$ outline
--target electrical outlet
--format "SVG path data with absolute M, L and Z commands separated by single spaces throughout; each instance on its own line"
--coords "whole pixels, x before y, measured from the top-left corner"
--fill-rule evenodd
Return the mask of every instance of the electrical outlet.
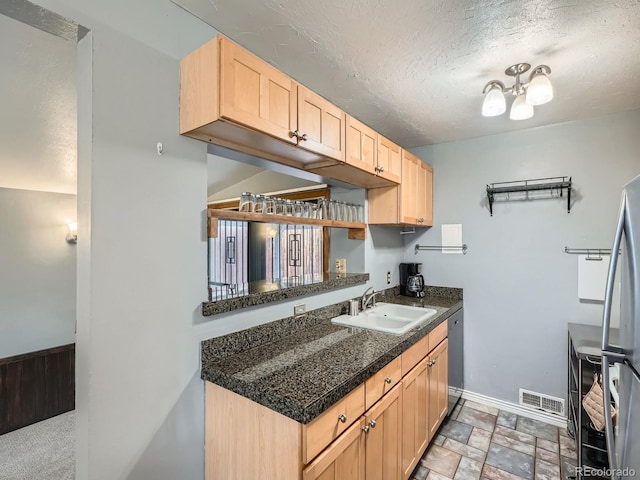
M 391 284 L 391 274 L 388 270 L 386 279 L 387 285 Z
M 344 258 L 337 258 L 335 261 L 335 272 L 338 273 L 346 273 L 346 259 Z
M 296 316 L 304 314 L 306 311 L 306 304 L 302 303 L 300 304 L 298 304 L 294 305 L 294 316 Z

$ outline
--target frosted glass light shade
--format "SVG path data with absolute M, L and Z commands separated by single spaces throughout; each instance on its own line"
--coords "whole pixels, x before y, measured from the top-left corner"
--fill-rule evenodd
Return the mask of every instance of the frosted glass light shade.
M 534 107 L 526 103 L 524 94 L 517 96 L 514 101 L 511 107 L 510 114 L 510 120 L 523 120 L 528 119 L 532 117 L 534 113 Z
M 553 97 L 553 88 L 549 79 L 545 74 L 541 73 L 534 76 L 531 80 L 528 86 L 526 96 L 526 103 L 532 106 L 542 105 L 550 101 Z
M 485 96 L 482 107 L 482 115 L 488 117 L 500 115 L 506 111 L 506 103 L 503 92 L 499 86 L 495 85 L 496 86 L 492 86 Z

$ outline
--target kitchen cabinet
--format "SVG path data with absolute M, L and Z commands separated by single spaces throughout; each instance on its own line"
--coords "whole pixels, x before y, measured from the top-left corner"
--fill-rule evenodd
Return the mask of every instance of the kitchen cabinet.
M 347 164 L 352 165 L 363 170 L 375 175 L 377 172 L 377 134 L 375 131 L 353 117 L 348 116 L 346 127 L 347 154 L 345 160 Z
M 220 38 L 219 44 L 220 52 L 220 93 L 219 97 L 221 117 L 268 134 L 287 142 L 295 144 L 298 140 L 290 134 L 297 129 L 297 85 L 293 80 L 267 63 L 256 57 L 236 44 L 224 38 Z
M 421 339 L 311 421 L 304 425 L 273 410 L 210 382 L 206 382 L 205 472 L 207 480 L 259 478 L 270 480 L 407 480 L 427 447 L 430 433 L 436 431 L 446 413 L 447 405 L 446 359 L 447 355 L 447 320 Z
M 321 154 L 327 157 L 342 161 L 345 157 L 345 113 L 337 107 L 302 85 L 297 85 L 297 107 L 298 105 L 297 127 L 292 134 L 298 138 L 298 145 L 307 150 Z
M 377 174 L 382 177 L 399 184 L 401 182 L 402 160 L 402 151 L 401 147 L 379 134 L 378 133 L 377 152 Z
M 396 187 L 373 188 L 368 191 L 369 211 L 369 224 L 384 224 L 418 226 L 431 226 L 433 222 L 433 170 L 431 166 L 423 162 L 417 157 L 409 152 L 402 150 L 402 160 L 401 183 Z
M 219 35 L 182 59 L 180 63 L 180 133 L 195 138 L 366 188 L 392 186 L 400 183 L 400 148 L 323 98 L 225 37 Z
M 432 351 L 429 355 L 429 360 L 427 363 L 429 383 L 428 389 L 429 393 L 428 406 L 428 427 L 429 433 L 428 437 L 429 441 L 433 438 L 440 424 L 447 414 L 448 404 L 448 339 L 444 338 Z
M 338 108 L 267 63 L 226 38 L 219 35 L 182 59 L 180 63 L 180 133 L 188 136 L 302 169 L 336 164 L 344 161 L 345 114 Z
M 342 479 L 365 480 L 365 453 L 363 429 L 365 426 L 365 418 L 362 418 L 352 426 L 303 471 L 302 480 L 333 480 Z M 266 478 L 264 477 L 251 477 L 254 478 Z
M 302 480 L 318 480 L 322 479 L 343 480 L 400 480 L 401 426 L 401 386 L 397 385 L 370 409 L 363 416 L 303 470 Z
M 402 385 L 402 461 L 401 466 L 402 476 L 404 480 L 408 479 L 419 461 L 428 444 L 428 429 L 427 425 L 428 415 L 428 393 L 429 383 L 427 363 L 429 358 L 424 358 L 403 378 Z
M 345 143 L 346 149 L 345 160 L 342 164 L 310 169 L 315 173 L 338 179 L 365 188 L 369 188 L 394 185 L 400 182 L 399 168 L 395 152 L 400 149 L 386 139 L 382 149 L 382 157 L 385 167 L 379 162 L 380 142 L 380 135 L 375 131 L 350 115 L 346 115 L 346 130 Z
M 401 359 L 403 376 L 402 383 L 403 388 L 402 397 L 402 480 L 407 480 L 417 465 L 429 442 L 433 436 L 432 431 L 436 430 L 446 415 L 446 396 L 444 415 L 440 415 L 439 406 L 443 385 L 434 379 L 442 380 L 439 371 L 432 368 L 437 365 L 441 367 L 442 342 L 446 340 L 448 320 L 439 325 L 425 337 L 404 352 Z M 444 391 L 447 395 L 447 377 L 444 376 Z M 434 362 L 435 354 L 439 358 Z M 436 349 L 430 348 L 436 344 Z
M 327 446 L 338 437 L 355 421 L 365 412 L 365 385 L 363 384 L 334 404 L 322 414 L 306 425 L 302 426 L 303 446 L 303 462 L 308 463 Z
M 402 423 L 402 395 L 403 391 L 401 385 L 397 385 L 376 404 L 365 413 L 365 427 L 370 427 L 365 432 L 365 480 L 400 480 L 401 469 L 400 469 L 402 445 L 401 439 Z M 349 480 L 352 477 L 340 477 Z

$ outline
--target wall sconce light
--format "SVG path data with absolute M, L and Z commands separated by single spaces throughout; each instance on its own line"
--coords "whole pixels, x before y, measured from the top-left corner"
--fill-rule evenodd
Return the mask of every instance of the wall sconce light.
M 68 224 L 68 231 L 65 238 L 68 243 L 72 244 L 76 244 L 77 242 L 77 222 L 73 222 Z
M 502 82 L 495 80 L 488 82 L 483 89 L 484 99 L 482 109 L 482 116 L 495 116 L 500 115 L 506 111 L 505 93 L 509 93 L 516 97 L 512 104 L 509 115 L 511 120 L 524 120 L 532 117 L 534 113 L 533 107 L 549 102 L 553 97 L 553 89 L 548 76 L 551 72 L 549 66 L 543 65 L 535 67 L 532 72 L 528 83 L 521 83 L 520 75 L 530 70 L 531 65 L 527 63 L 520 63 L 511 66 L 506 69 L 504 74 L 515 77 L 515 84 L 507 89 Z

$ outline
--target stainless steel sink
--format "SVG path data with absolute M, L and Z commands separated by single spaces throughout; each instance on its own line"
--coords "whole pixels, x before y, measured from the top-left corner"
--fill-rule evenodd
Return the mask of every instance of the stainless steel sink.
M 438 312 L 434 309 L 387 303 L 378 303 L 376 306 L 359 313 L 357 316 L 343 315 L 331 319 L 332 323 L 343 325 L 380 331 L 399 335 L 403 334 L 432 317 Z

